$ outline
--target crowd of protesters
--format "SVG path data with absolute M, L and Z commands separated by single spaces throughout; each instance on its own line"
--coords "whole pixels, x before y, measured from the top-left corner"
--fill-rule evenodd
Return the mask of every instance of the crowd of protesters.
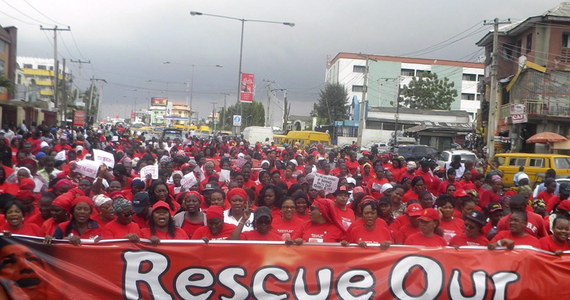
M 299 245 L 306 242 L 389 246 L 395 244 L 430 246 L 486 246 L 491 249 L 527 245 L 558 253 L 569 249 L 568 240 L 570 209 L 570 185 L 555 182 L 555 170 L 548 170 L 544 181 L 533 190 L 524 171 L 516 176 L 516 188 L 505 189 L 501 172 L 457 159 L 442 169 L 430 158 L 410 162 L 395 154 L 379 154 L 376 147 L 366 152 L 353 147 L 327 149 L 322 144 L 277 146 L 269 143 L 250 143 L 239 138 L 215 136 L 207 139 L 188 135 L 183 140 L 165 141 L 137 136 L 122 126 L 75 130 L 41 125 L 12 131 L 0 130 L 0 222 L 4 234 L 18 234 L 45 237 L 46 244 L 55 239 L 66 239 L 79 246 L 82 239 L 127 239 L 136 243 L 142 238 L 148 239 L 155 245 L 166 239 L 283 241 Z M 93 148 L 114 154 L 113 167 L 101 164 L 95 176 L 82 175 L 77 166 L 84 160 L 93 160 Z M 337 190 L 328 194 L 312 185 L 324 175 L 338 178 Z M 158 166 L 158 177 L 139 175 L 144 166 Z

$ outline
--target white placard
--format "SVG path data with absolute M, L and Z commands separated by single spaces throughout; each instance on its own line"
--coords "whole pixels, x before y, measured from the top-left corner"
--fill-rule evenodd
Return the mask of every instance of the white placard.
M 93 149 L 94 161 L 99 163 L 104 164 L 108 167 L 113 168 L 115 164 L 115 161 L 114 156 L 112 153 L 97 149 Z
M 88 177 L 95 178 L 97 177 L 97 173 L 99 168 L 101 164 L 98 162 L 93 161 L 89 160 L 82 160 L 76 163 L 76 167 L 74 171 Z
M 247 163 L 247 159 L 244 158 L 246 157 L 238 157 L 236 161 L 236 163 L 235 161 L 237 167 L 241 168 Z
M 159 177 L 158 173 L 159 173 L 157 165 L 151 165 L 143 167 L 140 171 L 140 177 L 144 179 L 146 179 L 146 177 L 149 173 L 150 174 L 152 179 L 158 179 Z
M 337 190 L 339 179 L 339 178 L 335 176 L 325 175 L 319 173 L 315 173 L 315 176 L 312 187 L 317 190 L 324 190 L 326 195 L 329 194 L 333 193 Z
M 230 181 L 230 177 L 231 171 L 229 170 L 222 169 L 220 173 L 219 181 L 228 183 Z
M 112 136 L 112 137 L 111 141 L 114 142 L 118 142 L 119 141 L 119 137 L 117 136 Z
M 193 172 L 191 172 L 182 177 L 181 183 L 182 187 L 183 187 L 188 190 L 193 186 L 197 184 L 198 182 Z
M 374 190 L 381 191 L 381 187 L 383 186 L 377 183 L 373 183 L 372 185 L 372 189 Z
M 66 150 L 61 150 L 63 151 L 58 152 L 55 157 L 55 160 L 58 161 L 65 161 L 66 159 Z

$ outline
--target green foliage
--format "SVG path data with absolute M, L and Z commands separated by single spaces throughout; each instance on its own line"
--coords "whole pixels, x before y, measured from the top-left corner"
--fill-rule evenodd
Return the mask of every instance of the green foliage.
M 407 86 L 403 86 L 401 94 L 403 98 L 403 104 L 410 108 L 417 109 L 440 110 L 449 110 L 457 95 L 457 91 L 454 87 L 454 83 L 447 78 L 439 79 L 435 73 L 428 73 L 417 77 L 413 77 L 411 82 Z
M 255 102 L 249 103 L 242 103 L 243 107 L 242 124 L 241 129 L 250 126 L 263 126 L 265 121 L 265 113 L 263 104 L 260 102 Z M 224 130 L 231 131 L 233 124 L 233 115 L 241 115 L 240 104 L 235 104 L 226 108 L 225 113 L 223 107 L 218 112 L 220 117 L 225 119 L 225 125 L 222 129 L 222 123 L 223 123 L 221 119 L 217 126 L 220 130 Z
M 327 84 L 324 90 L 320 91 L 318 102 L 314 106 L 313 110 L 310 114 L 318 116 L 319 124 L 330 124 L 335 121 L 340 121 L 348 119 L 349 113 L 348 95 L 346 90 L 343 85 L 337 83 L 333 84 Z
M 9 94 L 12 93 L 14 85 L 12 81 L 8 78 L 3 75 L 0 75 L 0 87 L 3 87 L 7 89 Z

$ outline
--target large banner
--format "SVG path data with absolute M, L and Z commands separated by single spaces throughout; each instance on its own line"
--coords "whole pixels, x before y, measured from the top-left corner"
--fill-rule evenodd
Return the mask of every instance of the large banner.
M 254 85 L 254 74 L 246 73 L 242 73 L 241 76 L 240 97 L 240 101 L 243 102 L 251 103 L 253 101 Z
M 533 299 L 569 299 L 570 257 L 567 253 L 561 257 L 535 250 L 521 249 L 512 250 L 460 249 L 422 249 L 411 247 L 391 247 L 387 250 L 371 247 L 366 248 L 318 245 L 287 246 L 279 243 L 263 244 L 191 241 L 163 242 L 156 247 L 142 242 L 137 244 L 124 241 L 74 246 L 66 243 L 45 245 L 39 240 L 1 238 L 0 243 L 0 283 L 4 292 L 16 299 L 301 299 Z
M 166 107 L 168 103 L 168 99 L 163 97 L 152 97 L 151 100 L 151 106 L 162 106 Z

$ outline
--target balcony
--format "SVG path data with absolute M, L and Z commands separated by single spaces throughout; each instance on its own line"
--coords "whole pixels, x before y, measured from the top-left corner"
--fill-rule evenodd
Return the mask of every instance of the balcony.
M 570 118 L 570 101 L 564 100 L 554 101 L 556 100 L 548 101 L 524 100 L 524 101 L 519 102 L 525 104 L 526 112 L 529 116 L 557 117 Z M 500 111 L 500 118 L 505 118 L 510 116 L 510 104 L 506 104 L 501 106 Z

